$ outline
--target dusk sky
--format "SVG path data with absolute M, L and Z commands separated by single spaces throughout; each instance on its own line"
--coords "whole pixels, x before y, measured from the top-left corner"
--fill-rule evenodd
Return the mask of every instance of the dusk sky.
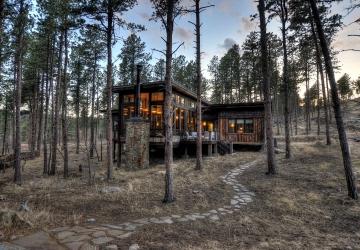
M 215 6 L 202 13 L 202 49 L 203 53 L 202 60 L 203 73 L 208 76 L 207 69 L 207 65 L 210 59 L 215 55 L 221 56 L 235 43 L 242 44 L 246 36 L 252 31 L 258 29 L 258 23 L 250 21 L 250 16 L 258 11 L 257 10 L 255 1 L 249 0 L 203 0 L 202 5 L 214 4 Z M 150 0 L 139 0 L 138 5 L 126 14 L 126 19 L 135 23 L 142 24 L 148 29 L 140 34 L 142 40 L 146 42 L 147 50 L 153 54 L 154 61 L 163 56 L 157 52 L 151 52 L 153 48 L 160 49 L 164 49 L 165 45 L 161 38 L 165 33 L 159 22 L 148 21 L 153 11 Z M 350 0 L 346 0 L 339 4 L 335 4 L 333 10 L 345 16 L 344 21 L 345 26 L 339 33 L 334 45 L 337 50 L 348 49 L 360 49 L 360 37 L 348 37 L 348 34 L 360 34 L 360 25 L 355 23 L 351 25 L 347 25 L 360 17 L 360 10 L 355 11 L 348 15 L 346 9 L 350 4 Z M 194 59 L 194 53 L 193 42 L 194 38 L 193 31 L 193 26 L 187 21 L 194 21 L 194 16 L 190 14 L 177 19 L 174 34 L 174 42 L 185 42 L 185 46 L 178 50 L 175 56 L 182 54 L 186 56 L 188 60 Z M 354 79 L 360 76 L 360 52 L 342 52 L 338 57 L 343 69 L 337 73 L 337 77 L 346 72 Z M 274 21 L 269 24 L 268 30 L 279 34 L 279 23 Z M 118 53 L 122 43 L 118 43 L 115 48 L 114 58 Z M 121 36 L 126 37 L 128 32 L 122 31 L 118 31 Z M 189 4 L 190 6 L 191 1 L 187 0 Z

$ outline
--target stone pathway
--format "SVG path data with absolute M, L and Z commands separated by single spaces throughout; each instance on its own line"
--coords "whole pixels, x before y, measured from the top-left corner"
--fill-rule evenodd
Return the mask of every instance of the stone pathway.
M 112 242 L 119 239 L 124 239 L 128 237 L 138 229 L 145 225 L 152 224 L 162 224 L 185 223 L 191 221 L 203 220 L 214 221 L 218 221 L 224 216 L 235 213 L 248 203 L 251 202 L 255 194 L 239 183 L 236 179 L 237 176 L 242 174 L 244 170 L 256 164 L 258 160 L 244 164 L 230 171 L 229 173 L 222 177 L 223 182 L 231 186 L 234 190 L 234 195 L 230 201 L 230 203 L 219 208 L 202 213 L 194 213 L 183 215 L 173 215 L 156 218 L 147 218 L 139 219 L 124 223 L 118 224 L 111 224 L 89 225 L 69 227 L 63 227 L 50 230 L 50 235 L 59 243 L 59 247 L 63 246 L 68 249 L 75 250 L 84 250 L 99 249 L 99 246 L 107 245 L 104 249 L 117 249 L 117 245 L 111 245 Z

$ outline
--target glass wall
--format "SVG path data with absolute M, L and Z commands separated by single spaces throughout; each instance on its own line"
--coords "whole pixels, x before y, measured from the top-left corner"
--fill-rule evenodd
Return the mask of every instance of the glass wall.
M 253 119 L 229 119 L 228 133 L 231 133 L 250 134 L 254 132 L 254 128 Z

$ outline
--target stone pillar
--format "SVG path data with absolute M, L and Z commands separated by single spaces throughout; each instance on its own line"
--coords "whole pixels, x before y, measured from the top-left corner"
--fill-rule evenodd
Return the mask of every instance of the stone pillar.
M 149 166 L 149 150 L 150 128 L 150 123 L 140 118 L 133 118 L 125 122 L 125 143 L 123 147 L 124 149 L 124 158 L 125 168 L 129 170 L 134 170 L 148 168 Z

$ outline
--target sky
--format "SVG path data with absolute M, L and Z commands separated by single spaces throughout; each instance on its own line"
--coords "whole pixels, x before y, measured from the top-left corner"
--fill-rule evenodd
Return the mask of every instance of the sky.
M 216 6 L 206 10 L 201 15 L 202 25 L 202 69 L 205 76 L 209 77 L 207 70 L 207 66 L 211 58 L 216 55 L 222 57 L 231 46 L 236 43 L 241 45 L 244 41 L 246 37 L 251 31 L 259 29 L 257 21 L 253 22 L 249 19 L 251 15 L 257 13 L 255 0 L 202 0 L 202 6 L 213 4 Z M 160 22 L 149 21 L 153 11 L 150 0 L 139 0 L 137 6 L 125 14 L 125 19 L 145 26 L 147 31 L 137 33 L 146 44 L 148 52 L 152 53 L 154 63 L 157 59 L 162 58 L 161 53 L 153 51 L 153 49 L 163 50 L 165 45 L 160 36 L 165 36 L 165 32 L 162 28 Z M 360 49 L 360 37 L 349 37 L 348 34 L 360 34 L 360 24 L 355 23 L 348 25 L 360 17 L 360 9 L 348 14 L 346 9 L 350 4 L 350 0 L 344 0 L 343 2 L 334 5 L 332 11 L 343 15 L 345 25 L 338 35 L 333 45 L 337 50 L 350 49 Z M 182 54 L 189 60 L 195 59 L 194 38 L 194 26 L 188 22 L 194 20 L 194 15 L 189 14 L 176 20 L 176 24 L 174 30 L 174 47 L 183 42 L 185 43 L 177 52 L 175 56 Z M 345 71 L 354 79 L 360 76 L 360 52 L 341 52 L 338 56 L 341 66 L 341 70 L 335 74 L 338 79 Z M 268 30 L 279 34 L 279 23 L 273 20 L 268 26 Z M 122 43 L 120 42 L 114 47 L 114 57 L 119 54 Z M 126 37 L 129 33 L 124 30 L 117 31 L 121 37 Z M 192 0 L 185 0 L 186 4 L 191 5 Z

